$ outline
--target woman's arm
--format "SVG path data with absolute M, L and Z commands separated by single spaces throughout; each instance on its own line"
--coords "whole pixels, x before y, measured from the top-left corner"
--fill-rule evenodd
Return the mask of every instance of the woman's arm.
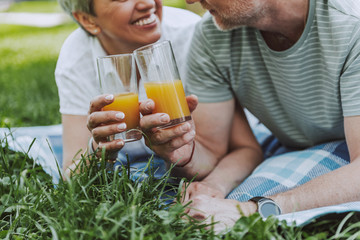
M 83 154 L 87 149 L 88 142 L 91 136 L 91 135 L 87 127 L 87 116 L 79 115 L 72 115 L 62 114 L 63 136 L 63 170 L 66 175 L 70 176 L 70 169 L 75 169 L 77 163 L 81 158 L 81 154 Z

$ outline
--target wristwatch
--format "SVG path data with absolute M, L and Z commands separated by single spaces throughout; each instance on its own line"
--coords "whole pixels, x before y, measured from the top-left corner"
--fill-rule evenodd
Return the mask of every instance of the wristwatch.
M 249 201 L 251 201 L 257 204 L 257 212 L 259 212 L 260 216 L 264 218 L 266 218 L 271 215 L 280 215 L 282 211 L 281 210 L 281 209 L 272 199 L 264 197 L 258 196 L 250 199 Z

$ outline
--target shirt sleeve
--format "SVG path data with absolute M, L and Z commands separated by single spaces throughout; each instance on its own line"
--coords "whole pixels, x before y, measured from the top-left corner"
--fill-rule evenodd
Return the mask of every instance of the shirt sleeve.
M 96 72 L 95 57 L 103 53 L 97 53 L 100 46 L 95 40 L 87 35 L 82 29 L 78 29 L 71 34 L 66 40 L 63 45 L 60 52 L 55 71 L 55 78 L 58 89 L 60 104 L 60 114 L 81 115 L 87 115 L 92 98 L 100 94 L 99 84 Z
M 60 103 L 60 114 L 81 115 L 87 115 L 89 109 L 91 98 L 89 94 L 90 89 L 86 86 L 86 82 L 82 81 L 80 76 L 77 74 L 68 74 L 64 71 L 58 71 L 55 73 L 55 77 L 58 88 L 59 97 Z
M 354 29 L 353 40 L 349 45 L 349 53 L 346 60 L 344 67 L 343 72 L 340 77 L 340 81 L 341 101 L 343 112 L 344 117 L 351 116 L 355 116 L 360 115 L 360 24 Z
M 186 79 L 186 92 L 189 94 L 194 94 L 198 96 L 200 102 L 220 102 L 229 100 L 233 98 L 233 95 L 227 82 L 229 80 L 227 75 L 226 77 L 226 70 L 220 62 L 225 60 L 227 54 L 219 55 L 213 51 L 220 46 L 226 48 L 226 44 L 225 46 L 220 45 L 222 42 L 227 43 L 228 39 L 221 38 L 223 34 L 214 27 L 210 16 L 207 16 L 197 25 L 187 59 L 187 65 L 185 77 Z M 217 42 L 218 39 L 221 42 Z

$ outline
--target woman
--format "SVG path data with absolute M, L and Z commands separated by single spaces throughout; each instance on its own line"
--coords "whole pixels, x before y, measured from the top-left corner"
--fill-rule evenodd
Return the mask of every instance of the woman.
M 195 24 L 201 17 L 188 11 L 162 6 L 161 0 L 120 0 L 116 1 L 110 0 L 59 0 L 61 6 L 81 27 L 73 32 L 66 40 L 63 45 L 60 53 L 55 72 L 55 76 L 60 98 L 60 111 L 62 115 L 63 135 L 63 169 L 69 175 L 69 169 L 74 169 L 80 158 L 80 154 L 85 152 L 88 145 L 90 151 L 97 148 L 99 143 L 99 137 L 94 137 L 95 141 L 92 141 L 90 129 L 95 134 L 110 135 L 124 130 L 117 128 L 123 120 L 123 115 L 119 112 L 101 112 L 99 105 L 113 102 L 112 96 L 100 96 L 97 77 L 96 58 L 101 56 L 126 53 L 130 53 L 137 48 L 164 39 L 171 40 L 181 75 L 184 70 L 184 63 L 189 43 L 191 39 Z M 127 153 L 136 152 L 139 157 L 151 153 L 142 142 L 128 143 L 125 148 Z M 88 113 L 95 113 L 91 115 L 97 126 L 87 126 Z M 124 146 L 123 140 L 110 142 L 118 149 Z M 103 132 L 100 125 L 110 124 L 112 131 Z M 89 102 L 95 98 L 91 108 L 89 111 Z

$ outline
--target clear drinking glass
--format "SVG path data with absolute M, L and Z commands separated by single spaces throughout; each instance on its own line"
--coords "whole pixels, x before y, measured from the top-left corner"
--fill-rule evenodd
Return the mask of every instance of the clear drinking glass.
M 140 114 L 139 112 L 138 89 L 138 82 L 136 74 L 136 66 L 133 54 L 120 54 L 118 55 L 113 55 L 97 58 L 98 71 L 100 83 L 100 87 L 103 94 L 114 94 L 114 102 L 104 107 L 102 111 L 107 111 L 111 110 L 124 112 L 125 116 L 125 122 L 128 128 L 124 132 L 116 134 L 110 138 L 110 140 L 117 139 L 122 139 L 126 142 L 136 141 L 141 139 L 142 135 L 139 129 Z
M 134 53 L 138 68 L 143 82 L 147 97 L 151 99 L 155 102 L 155 113 L 167 113 L 170 117 L 171 122 L 160 127 L 161 128 L 166 128 L 191 120 L 191 115 L 186 101 L 185 94 L 178 70 L 170 41 L 163 41 L 152 44 L 136 49 Z

